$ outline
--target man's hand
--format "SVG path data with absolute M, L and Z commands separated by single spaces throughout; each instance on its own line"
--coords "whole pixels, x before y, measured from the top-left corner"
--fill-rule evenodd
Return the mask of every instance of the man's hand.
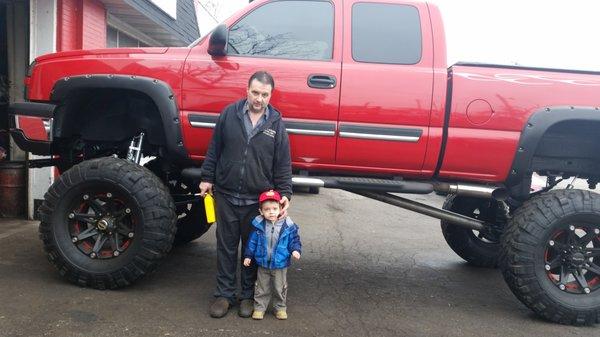
M 245 258 L 243 262 L 243 265 L 247 267 L 249 267 L 251 263 L 251 259 L 249 258 Z
M 298 251 L 294 251 L 293 250 L 292 255 L 296 260 L 299 260 L 301 255 Z
M 282 208 L 280 213 L 278 219 L 282 219 L 286 217 L 287 217 L 287 209 L 289 208 L 290 202 L 286 196 L 283 196 L 280 201 L 281 206 Z
M 212 194 L 213 184 L 211 183 L 205 182 L 201 182 L 199 186 L 200 190 L 200 196 L 203 197 L 204 197 L 206 193 Z

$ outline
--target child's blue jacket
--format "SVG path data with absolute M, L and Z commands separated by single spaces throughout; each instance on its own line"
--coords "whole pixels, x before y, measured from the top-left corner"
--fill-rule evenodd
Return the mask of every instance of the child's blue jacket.
M 290 264 L 290 259 L 292 251 L 297 251 L 301 253 L 302 246 L 298 232 L 298 226 L 287 216 L 280 231 L 280 235 L 271 255 L 271 261 L 267 261 L 267 241 L 265 233 L 265 219 L 259 215 L 252 222 L 253 229 L 249 237 L 248 243 L 244 253 L 244 257 L 254 259 L 259 266 L 269 269 L 280 269 L 287 268 Z

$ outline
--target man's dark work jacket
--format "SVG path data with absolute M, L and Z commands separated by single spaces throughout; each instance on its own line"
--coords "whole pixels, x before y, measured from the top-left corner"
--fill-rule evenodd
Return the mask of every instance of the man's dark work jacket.
M 243 111 L 246 99 L 242 99 L 226 107 L 221 114 L 216 124 L 211 142 L 202 166 L 202 181 L 212 183 L 216 186 L 217 191 L 236 198 L 257 200 L 260 193 L 270 189 L 277 190 L 282 196 L 286 196 L 291 199 L 292 190 L 291 173 L 291 160 L 288 135 L 279 112 L 269 105 L 270 113 L 269 118 L 260 126 L 258 131 L 249 140 L 245 131 Z

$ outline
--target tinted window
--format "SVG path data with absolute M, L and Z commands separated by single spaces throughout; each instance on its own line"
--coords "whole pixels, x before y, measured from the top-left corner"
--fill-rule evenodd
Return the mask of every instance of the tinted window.
M 352 9 L 352 55 L 354 60 L 365 62 L 401 64 L 414 64 L 419 62 L 421 58 L 422 43 L 419 13 L 415 7 L 406 5 L 363 3 L 356 3 Z
M 331 3 L 319 1 L 281 1 L 267 4 L 256 9 L 237 23 L 230 29 L 229 38 L 228 54 L 263 56 L 282 58 L 320 60 L 332 59 L 333 45 L 333 7 Z

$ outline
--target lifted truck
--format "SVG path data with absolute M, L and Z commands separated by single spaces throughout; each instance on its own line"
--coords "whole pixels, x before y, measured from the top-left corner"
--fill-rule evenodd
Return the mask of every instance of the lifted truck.
M 552 190 L 560 180 L 572 177 L 586 179 L 593 188 L 600 178 L 600 77 L 600 73 L 464 63 L 447 67 L 443 26 L 439 10 L 429 3 L 358 0 L 333 1 L 263 1 L 255 1 L 188 48 L 143 48 L 70 51 L 41 56 L 31 65 L 26 82 L 29 101 L 12 105 L 12 136 L 23 150 L 51 158 L 31 162 L 32 166 L 56 166 L 62 174 L 49 189 L 39 210 L 41 238 L 50 262 L 71 282 L 100 289 L 127 286 L 153 270 L 174 244 L 191 241 L 208 230 L 202 206 L 196 199 L 198 169 L 204 157 L 215 123 L 224 106 L 244 96 L 248 77 L 262 68 L 272 73 L 276 82 L 272 103 L 283 113 L 291 144 L 295 185 L 340 188 L 441 219 L 441 229 L 450 247 L 471 265 L 500 268 L 509 287 L 526 306 L 547 320 L 568 324 L 594 324 L 600 320 L 600 195 L 587 190 Z M 47 141 L 33 141 L 20 127 L 24 118 L 45 118 L 49 132 Z M 432 193 L 449 194 L 441 210 L 390 193 Z M 549 177 L 546 188 L 533 193 L 530 189 L 533 172 Z M 141 157 L 156 157 L 141 167 Z

